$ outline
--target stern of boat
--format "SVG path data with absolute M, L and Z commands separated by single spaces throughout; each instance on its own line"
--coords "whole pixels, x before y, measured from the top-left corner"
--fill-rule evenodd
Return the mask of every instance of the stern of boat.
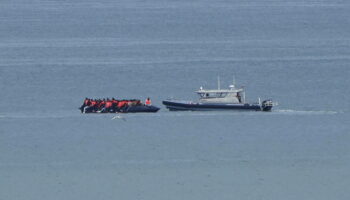
M 273 101 L 271 100 L 264 100 L 261 104 L 261 110 L 264 111 L 271 111 L 272 107 L 275 105 Z

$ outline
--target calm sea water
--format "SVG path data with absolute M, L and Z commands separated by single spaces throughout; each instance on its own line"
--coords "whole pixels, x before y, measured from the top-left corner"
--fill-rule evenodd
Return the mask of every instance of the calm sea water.
M 0 199 L 8 200 L 67 199 L 228 199 L 326 199 L 349 200 L 350 168 L 350 88 L 350 3 L 344 0 L 264 1 L 127 1 L 97 0 L 93 1 L 1 0 L 0 8 Z M 196 100 L 194 92 L 200 87 L 215 88 L 217 75 L 221 77 L 221 86 L 228 86 L 235 75 L 237 84 L 246 86 L 247 100 L 255 102 L 259 98 L 271 98 L 280 104 L 271 112 L 169 112 L 161 104 L 162 100 L 170 97 Z M 96 115 L 81 115 L 78 109 L 85 97 L 152 98 L 154 104 L 162 108 L 156 114 L 124 114 L 125 120 L 111 120 L 114 114 Z

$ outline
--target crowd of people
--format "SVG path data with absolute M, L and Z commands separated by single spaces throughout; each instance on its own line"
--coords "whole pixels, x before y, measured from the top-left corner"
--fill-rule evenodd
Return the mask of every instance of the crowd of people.
M 114 98 L 111 99 L 107 98 L 99 99 L 95 99 L 85 98 L 83 104 L 80 108 L 81 112 L 84 113 L 90 113 L 94 112 L 101 113 L 109 113 L 124 112 L 126 111 L 128 107 L 135 106 L 141 106 L 143 105 L 147 106 L 151 106 L 151 102 L 150 97 L 146 99 L 144 104 L 139 100 L 137 99 L 132 99 L 128 100 L 122 99 L 124 100 L 118 100 Z

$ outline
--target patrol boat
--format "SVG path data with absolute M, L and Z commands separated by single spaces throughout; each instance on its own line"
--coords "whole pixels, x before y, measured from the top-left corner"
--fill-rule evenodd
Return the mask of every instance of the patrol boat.
M 250 103 L 246 102 L 244 87 L 236 88 L 234 83 L 228 87 L 230 89 L 220 89 L 220 81 L 218 78 L 218 89 L 211 89 L 207 90 L 202 87 L 196 92 L 199 96 L 199 101 L 195 102 L 179 100 L 175 100 L 169 99 L 162 102 L 170 111 L 184 111 L 188 110 L 193 111 L 198 111 L 221 110 L 243 110 L 266 111 L 271 111 L 272 107 L 276 104 L 271 100 L 265 100 L 261 102 L 260 97 L 257 103 Z

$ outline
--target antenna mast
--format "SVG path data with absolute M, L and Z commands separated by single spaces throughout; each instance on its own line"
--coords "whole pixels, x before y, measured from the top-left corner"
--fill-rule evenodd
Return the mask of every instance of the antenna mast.
M 233 75 L 233 85 L 234 87 L 236 85 L 236 81 L 234 73 Z
M 218 90 L 220 90 L 220 76 L 218 76 Z

